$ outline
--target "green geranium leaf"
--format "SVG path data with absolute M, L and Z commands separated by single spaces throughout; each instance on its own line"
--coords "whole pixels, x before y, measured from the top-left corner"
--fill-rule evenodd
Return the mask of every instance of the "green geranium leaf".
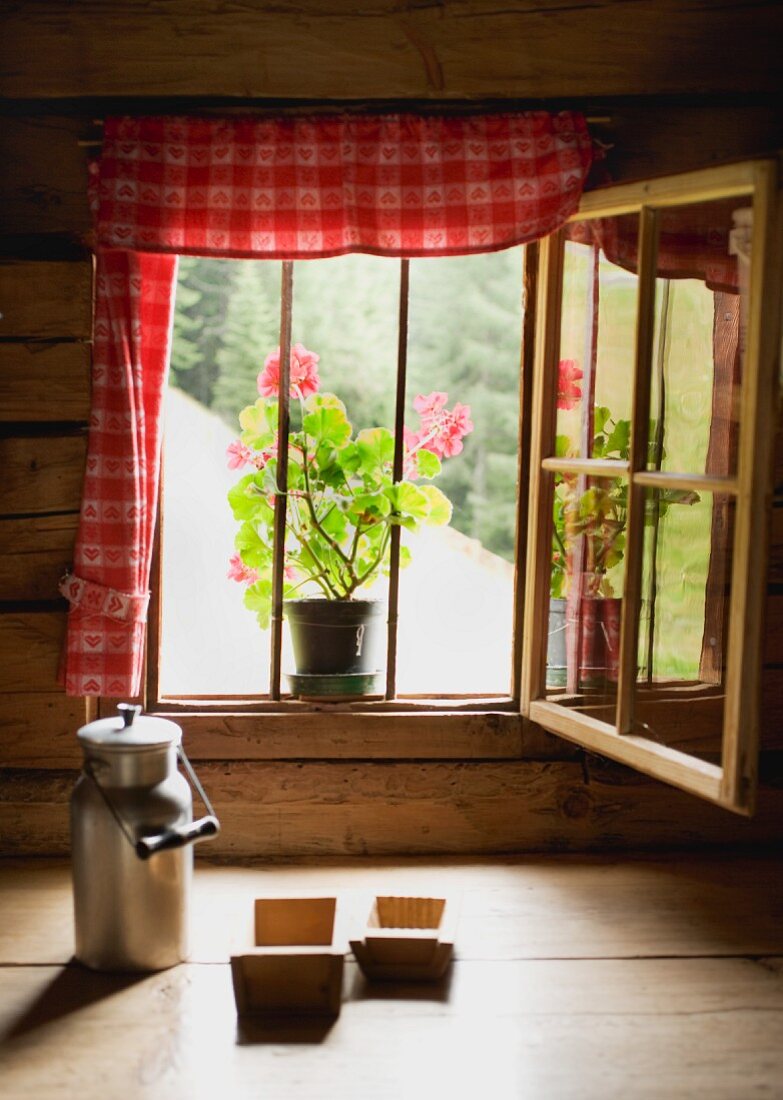
M 228 499 L 235 519 L 241 521 L 251 520 L 255 518 L 264 516 L 265 491 L 259 482 L 263 475 L 254 473 L 243 476 L 240 480 L 228 493 Z
M 619 420 L 614 425 L 610 434 L 607 439 L 604 451 L 604 457 L 617 452 L 620 458 L 627 458 L 629 453 L 630 431 L 630 421 L 626 420 Z
M 301 465 L 293 459 L 289 459 L 287 468 L 288 486 L 289 491 L 302 489 L 304 486 L 304 474 Z
M 358 471 L 374 478 L 379 477 L 385 464 L 392 462 L 394 453 L 394 442 L 392 434 L 385 428 L 362 429 L 357 435 L 356 444 L 360 459 Z
M 335 457 L 335 461 L 331 461 L 321 466 L 319 472 L 318 476 L 320 480 L 324 485 L 339 489 L 343 487 L 345 483 L 345 474 L 340 464 L 336 459 L 336 457 L 340 452 L 330 451 L 331 455 Z
M 593 428 L 595 435 L 603 433 L 605 426 L 611 415 L 609 408 L 602 406 L 596 406 L 594 410 L 594 415 Z
M 244 408 L 239 415 L 239 422 L 242 429 L 241 440 L 244 444 L 257 450 L 264 450 L 272 445 L 276 428 L 277 402 L 270 402 L 263 398 L 259 398 L 254 404 Z M 269 409 L 270 404 L 274 405 L 274 410 Z M 270 424 L 270 410 L 273 418 Z
M 335 506 L 320 520 L 321 526 L 325 532 L 333 538 L 337 543 L 341 543 L 345 537 L 347 532 L 347 521 L 343 512 Z
M 264 578 L 249 586 L 246 590 L 244 596 L 244 605 L 250 610 L 256 612 L 257 619 L 262 629 L 268 629 L 270 622 L 272 603 L 272 583 L 271 579 Z
M 349 441 L 346 446 L 336 452 L 335 459 L 347 477 L 349 477 L 358 471 L 361 461 L 359 450 L 357 446 L 353 441 Z
M 366 494 L 358 494 L 351 502 L 349 511 L 352 516 L 359 517 L 369 517 L 382 518 L 389 515 L 391 511 L 391 504 L 387 496 L 382 492 Z
M 256 477 L 260 480 L 260 488 L 266 496 L 277 493 L 277 460 L 273 458 Z
M 359 548 L 362 553 L 366 553 L 371 549 L 375 552 L 382 539 L 386 529 L 386 525 L 382 523 L 377 523 L 363 528 L 362 535 L 359 545 Z
M 272 550 L 258 532 L 255 525 L 250 522 L 244 522 L 236 535 L 234 543 L 235 547 L 240 553 L 243 562 L 248 566 L 254 568 L 259 568 L 271 563 L 272 555 Z
M 348 443 L 351 435 L 351 426 L 345 415 L 345 409 L 327 406 L 318 408 L 304 416 L 303 427 L 308 436 L 312 438 L 319 449 L 324 445 L 328 445 L 329 449 L 340 449 Z
M 425 449 L 421 449 L 416 454 L 416 462 L 418 474 L 423 477 L 430 478 L 436 477 L 442 471 L 442 465 L 440 460 L 437 455 L 432 452 Z
M 410 482 L 402 481 L 387 490 L 392 507 L 403 519 L 421 520 L 427 517 L 431 507 L 428 495 L 425 490 L 435 488 L 431 486 L 417 486 Z M 408 526 L 407 522 L 402 524 Z
M 427 525 L 442 526 L 448 525 L 452 516 L 452 504 L 442 491 L 437 486 L 429 485 L 420 486 L 429 503 L 429 509 L 426 519 Z
M 557 434 L 555 440 L 555 457 L 562 458 L 567 456 L 569 452 L 571 444 L 568 436 L 561 434 Z
M 343 402 L 334 394 L 330 392 L 322 392 L 310 395 L 304 402 L 304 408 L 307 413 L 316 412 L 322 409 L 335 409 L 340 411 L 346 416 L 346 408 Z

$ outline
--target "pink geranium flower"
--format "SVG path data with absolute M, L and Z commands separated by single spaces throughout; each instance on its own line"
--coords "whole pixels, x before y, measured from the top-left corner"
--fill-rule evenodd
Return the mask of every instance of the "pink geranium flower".
M 259 578 L 258 570 L 245 565 L 238 552 L 229 559 L 229 569 L 227 575 L 228 579 L 231 579 L 241 583 L 252 584 L 256 582 Z
M 291 349 L 290 360 L 290 393 L 292 397 L 304 399 L 317 392 L 320 384 L 317 366 L 320 357 L 315 353 L 305 348 L 303 344 L 296 342 Z M 266 358 L 263 371 L 258 375 L 257 383 L 259 393 L 265 397 L 277 397 L 280 389 L 280 347 Z
M 558 371 L 557 408 L 568 411 L 576 406 L 582 397 L 582 390 L 578 383 L 583 377 L 583 372 L 577 365 L 576 361 L 571 359 L 564 359 L 559 362 Z
M 418 395 L 414 400 L 414 409 L 419 413 L 422 423 L 422 427 L 426 428 L 436 422 L 442 411 L 445 407 L 448 397 L 446 392 L 438 391 L 434 391 L 428 395 Z
M 451 457 L 460 453 L 463 448 L 462 439 L 473 430 L 474 426 L 470 416 L 470 407 L 457 403 L 451 411 L 446 408 L 448 394 L 441 391 L 435 391 L 428 395 L 418 395 L 414 401 L 414 407 L 421 417 L 421 429 L 417 434 L 405 427 L 404 441 L 405 447 L 405 476 L 415 476 L 416 468 L 415 453 L 422 448 L 432 452 L 440 458 Z
M 456 404 L 451 412 L 446 411 L 440 429 L 439 443 L 443 457 L 451 457 L 460 453 L 463 448 L 462 439 L 473 430 L 474 426 L 470 416 L 470 407 L 462 404 Z
M 228 468 L 233 470 L 238 469 L 254 460 L 254 452 L 240 441 L 242 440 L 237 439 L 227 446 L 226 454 L 228 461 Z

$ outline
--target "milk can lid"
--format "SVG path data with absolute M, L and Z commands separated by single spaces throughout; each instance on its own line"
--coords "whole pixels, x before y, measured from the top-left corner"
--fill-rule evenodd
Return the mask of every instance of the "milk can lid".
M 117 716 L 96 720 L 82 727 L 77 732 L 78 740 L 84 745 L 112 751 L 131 751 L 180 744 L 182 733 L 180 727 L 172 721 L 157 717 L 140 715 L 141 707 L 129 704 L 119 704 L 117 708 L 118 712 Z

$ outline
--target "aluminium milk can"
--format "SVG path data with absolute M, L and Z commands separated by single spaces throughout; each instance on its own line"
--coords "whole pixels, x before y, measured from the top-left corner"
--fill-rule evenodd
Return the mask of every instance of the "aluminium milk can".
M 120 703 L 117 717 L 97 720 L 77 730 L 84 753 L 83 770 L 71 797 L 71 827 L 76 959 L 96 970 L 141 971 L 164 969 L 183 961 L 188 955 L 189 905 L 193 858 L 193 842 L 216 835 L 220 826 L 181 746 L 181 728 L 170 720 L 140 715 L 140 707 Z M 208 815 L 193 822 L 191 786 L 177 768 L 178 757 L 206 806 Z

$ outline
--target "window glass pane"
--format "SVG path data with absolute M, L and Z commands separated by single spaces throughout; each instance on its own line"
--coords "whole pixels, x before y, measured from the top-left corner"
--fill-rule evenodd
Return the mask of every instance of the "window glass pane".
M 407 424 L 428 449 L 418 397 L 449 393 L 444 406 L 458 428 L 441 441 L 443 471 L 432 480 L 454 504 L 452 526 L 426 526 L 419 535 L 403 534 L 403 557 L 411 559 L 401 576 L 398 691 L 410 694 L 508 694 L 511 667 L 521 318 L 521 249 L 492 256 L 413 263 Z M 244 603 L 249 581 L 227 576 L 238 529 L 225 495 L 252 467 L 227 469 L 227 449 L 239 437 L 238 413 L 258 397 L 257 378 L 279 340 L 280 264 L 182 259 L 178 292 L 171 386 L 167 404 L 162 533 L 163 608 L 159 680 L 162 695 L 262 695 L 269 692 L 270 630 L 262 630 Z M 345 404 L 353 429 L 394 426 L 400 262 L 361 255 L 295 265 L 292 339 L 319 355 L 320 392 L 334 392 Z M 355 594 L 385 599 L 389 580 L 383 578 Z M 282 672 L 294 671 L 286 622 Z M 292 432 L 300 427 L 299 405 L 292 401 Z M 431 477 L 420 469 L 413 480 L 426 487 Z
M 735 199 L 674 208 L 660 212 L 651 401 L 651 426 L 648 468 L 726 476 L 735 474 L 742 365 L 743 336 L 749 266 L 752 209 L 747 199 Z
M 627 514 L 628 484 L 624 478 L 590 478 L 582 476 L 554 474 L 554 494 L 547 657 L 547 698 L 614 724 L 619 662 L 619 648 Z
M 269 690 L 269 633 L 260 630 L 252 614 L 243 606 L 243 588 L 226 575 L 237 529 L 225 497 L 240 475 L 227 467 L 226 449 L 238 437 L 237 412 L 257 396 L 256 379 L 268 351 L 277 345 L 279 329 L 280 264 L 181 258 L 176 300 L 171 377 L 165 406 L 161 533 L 162 574 L 159 685 L 161 694 L 260 694 Z
M 636 254 L 639 221 L 635 214 L 618 218 L 577 223 L 568 228 L 569 239 L 565 241 L 557 403 L 557 454 L 570 456 L 627 459 L 637 312 L 637 277 L 628 257 Z
M 292 343 L 299 340 L 319 355 L 320 394 L 334 394 L 344 403 L 354 439 L 361 430 L 384 427 L 393 433 L 398 352 L 397 341 L 400 283 L 400 260 L 355 254 L 323 260 L 303 261 L 295 265 L 292 320 Z M 355 598 L 386 601 L 389 582 L 377 572 L 370 581 L 355 590 Z M 285 646 L 282 663 L 284 692 L 288 686 L 287 675 L 296 672 L 290 640 L 289 620 L 285 617 L 283 631 Z M 383 614 L 383 642 L 376 645 L 378 685 L 386 665 L 385 610 Z M 298 589 L 297 596 L 318 597 L 324 594 L 311 581 Z M 292 407 L 291 431 L 301 429 L 301 415 L 298 407 Z M 352 527 L 342 542 L 345 552 L 350 554 Z M 294 496 L 288 505 L 293 509 L 303 509 L 302 501 Z M 338 506 L 345 493 L 341 485 L 332 501 Z M 324 504 L 329 500 L 330 492 L 327 487 L 318 495 Z M 304 509 L 299 518 L 307 518 Z
M 247 470 L 228 468 L 226 450 L 239 434 L 238 414 L 258 397 L 257 377 L 279 342 L 281 264 L 247 261 L 227 262 L 182 258 L 180 267 L 170 388 L 165 429 L 162 541 L 162 618 L 159 681 L 162 694 L 268 694 L 271 632 L 260 628 L 253 613 L 244 606 L 245 584 L 226 577 L 238 527 L 225 496 Z M 393 424 L 399 275 L 398 261 L 364 256 L 350 256 L 295 265 L 292 340 L 319 354 L 320 391 L 333 392 L 344 401 L 354 429 Z M 283 672 L 294 671 L 286 623 L 284 634 Z M 292 423 L 295 428 L 301 420 L 297 402 L 293 402 Z
M 446 408 L 469 406 L 473 430 L 465 436 L 461 452 L 443 456 L 443 470 L 435 481 L 454 505 L 449 527 L 426 527 L 418 534 L 402 536 L 412 561 L 400 574 L 397 694 L 508 694 L 510 685 L 514 596 L 513 592 L 517 482 L 522 264 L 521 248 L 486 255 L 411 261 L 406 424 L 420 435 L 420 418 L 414 404 L 418 395 L 448 393 Z
M 634 706 L 635 732 L 697 755 L 709 756 L 720 752 L 728 636 L 728 619 L 735 506 L 733 498 L 717 494 L 666 489 L 645 492 L 645 527 L 638 673 Z

